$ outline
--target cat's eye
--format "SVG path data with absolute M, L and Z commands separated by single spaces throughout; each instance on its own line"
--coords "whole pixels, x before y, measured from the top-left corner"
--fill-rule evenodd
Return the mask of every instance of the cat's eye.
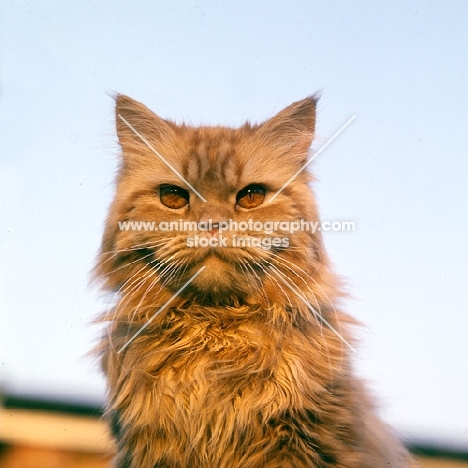
M 189 204 L 189 193 L 184 189 L 175 185 L 165 184 L 161 185 L 159 190 L 160 200 L 162 204 L 169 208 L 174 209 L 178 209 L 183 207 Z
M 239 191 L 236 197 L 236 201 L 237 205 L 245 209 L 252 209 L 257 207 L 263 203 L 265 198 L 265 188 L 258 184 L 250 184 L 243 189 Z

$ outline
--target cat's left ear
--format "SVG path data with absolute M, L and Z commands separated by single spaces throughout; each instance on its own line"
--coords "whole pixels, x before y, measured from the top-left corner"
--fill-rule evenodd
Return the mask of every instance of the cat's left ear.
M 122 150 L 125 163 L 142 161 L 141 155 L 148 153 L 148 141 L 153 147 L 158 148 L 165 142 L 171 141 L 174 137 L 175 132 L 174 127 L 171 123 L 162 119 L 145 106 L 137 101 L 125 95 L 117 95 L 115 99 L 116 103 L 115 111 L 116 115 L 116 125 L 117 133 Z
M 304 162 L 307 158 L 308 150 L 314 138 L 316 109 L 318 98 L 317 96 L 311 96 L 307 98 L 292 104 L 261 125 L 257 132 L 257 136 L 261 138 L 263 142 L 280 152 L 288 155 L 288 159 L 292 158 L 299 163 Z

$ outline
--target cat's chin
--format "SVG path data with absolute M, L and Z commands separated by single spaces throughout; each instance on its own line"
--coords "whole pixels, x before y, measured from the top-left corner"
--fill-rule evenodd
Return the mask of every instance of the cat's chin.
M 196 279 L 194 284 L 202 289 L 216 290 L 217 289 L 227 290 L 231 289 L 233 279 L 233 275 L 235 275 L 235 271 L 234 267 L 216 255 L 209 255 L 200 263 L 200 267 L 204 267 Z
M 211 275 L 215 271 L 219 269 L 221 273 L 223 270 L 227 270 L 231 267 L 218 255 L 214 254 L 211 254 L 206 256 L 201 265 L 207 268 L 211 269 Z
M 225 261 L 217 255 L 212 254 L 207 256 L 196 265 L 194 265 L 190 275 L 198 274 L 193 281 L 191 289 L 197 292 L 197 296 L 201 301 L 206 295 L 206 300 L 210 303 L 215 303 L 220 304 L 226 302 L 243 302 L 243 298 L 249 293 L 245 290 L 245 279 L 240 275 L 235 266 Z

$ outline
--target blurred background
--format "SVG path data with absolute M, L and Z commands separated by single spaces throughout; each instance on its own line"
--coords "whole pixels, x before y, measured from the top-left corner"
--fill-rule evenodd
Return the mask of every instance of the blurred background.
M 111 93 L 120 91 L 144 103 L 161 116 L 191 124 L 241 125 L 245 120 L 263 121 L 294 101 L 320 91 L 315 152 L 354 114 L 356 119 L 311 165 L 317 180 L 314 185 L 323 221 L 356 221 L 355 232 L 326 232 L 325 241 L 337 272 L 348 280 L 347 311 L 363 323 L 355 365 L 374 393 L 382 415 L 414 451 L 424 455 L 424 466 L 466 466 L 468 458 L 467 288 L 468 270 L 468 148 L 466 142 L 468 115 L 468 4 L 464 1 L 329 2 L 325 1 L 166 1 L 0 2 L 0 467 L 42 468 L 107 466 L 113 445 L 99 417 L 105 393 L 104 381 L 94 358 L 88 354 L 99 338 L 100 328 L 91 322 L 106 306 L 106 298 L 88 284 L 107 209 L 113 194 L 118 151 Z

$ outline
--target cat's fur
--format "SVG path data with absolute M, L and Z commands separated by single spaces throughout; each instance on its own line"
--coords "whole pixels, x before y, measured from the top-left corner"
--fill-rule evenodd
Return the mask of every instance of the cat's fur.
M 267 468 L 310 467 L 375 468 L 408 466 L 407 452 L 374 413 L 362 383 L 352 375 L 349 348 L 351 319 L 338 309 L 340 291 L 318 231 L 289 234 L 289 246 L 266 250 L 260 247 L 188 248 L 188 236 L 211 236 L 207 232 L 119 231 L 118 221 L 236 220 L 285 221 L 319 219 L 307 171 L 303 171 L 269 204 L 269 200 L 305 163 L 314 132 L 316 100 L 313 96 L 293 104 L 260 126 L 247 124 L 237 129 L 221 127 L 192 127 L 163 120 L 141 104 L 121 94 L 116 98 L 117 130 L 123 158 L 117 180 L 117 192 L 108 217 L 96 272 L 107 290 L 116 291 L 116 306 L 103 317 L 109 326 L 100 346 L 103 367 L 108 379 L 108 414 L 117 427 L 118 451 L 115 465 L 120 468 Z M 171 184 L 184 188 L 190 195 L 189 205 L 175 210 L 161 204 L 160 184 Z M 236 193 L 253 182 L 266 188 L 265 202 L 250 210 L 236 206 Z M 206 267 L 187 288 L 154 318 L 155 314 L 202 266 Z M 203 202 L 156 153 L 157 152 L 207 200 Z M 127 346 L 128 340 L 146 324 L 146 328 Z M 264 233 L 254 231 L 241 234 L 266 237 Z M 127 125 L 126 121 L 145 139 L 146 143 Z M 227 238 L 237 233 L 223 232 Z

